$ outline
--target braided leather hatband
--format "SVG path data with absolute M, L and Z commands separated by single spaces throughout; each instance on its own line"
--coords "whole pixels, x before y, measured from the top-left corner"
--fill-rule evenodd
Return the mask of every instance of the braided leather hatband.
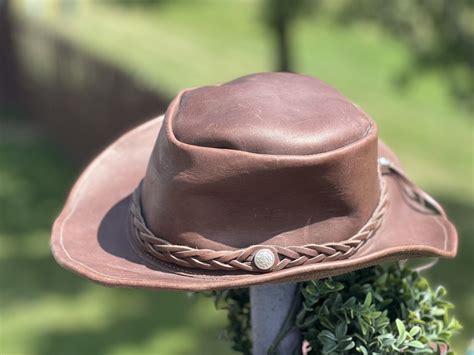
M 183 245 L 175 245 L 164 239 L 157 236 L 147 227 L 142 214 L 140 201 L 141 185 L 136 189 L 133 195 L 130 212 L 131 216 L 132 233 L 141 248 L 150 255 L 162 261 L 178 265 L 187 268 L 195 268 L 209 270 L 218 270 L 256 272 L 275 271 L 302 265 L 346 259 L 355 253 L 366 241 L 372 237 L 381 224 L 387 204 L 387 191 L 384 179 L 380 178 L 381 191 L 378 204 L 369 220 L 356 234 L 344 241 L 335 243 L 309 244 L 298 246 L 257 245 L 237 250 L 222 250 L 200 249 Z

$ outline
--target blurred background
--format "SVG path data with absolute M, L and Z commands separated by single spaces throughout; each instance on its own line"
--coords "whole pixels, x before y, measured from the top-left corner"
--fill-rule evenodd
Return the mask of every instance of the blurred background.
M 456 306 L 455 313 L 465 327 L 454 341 L 454 349 L 463 354 L 474 334 L 474 188 L 473 184 L 474 46 L 474 6 L 472 1 L 432 0 L 428 1 L 378 0 L 329 1 L 275 0 L 180 1 L 159 0 L 0 0 L 0 354 L 232 354 L 229 344 L 218 337 L 226 322 L 224 313 L 215 311 L 211 300 L 180 293 L 105 288 L 89 282 L 61 269 L 53 260 L 48 245 L 51 225 L 62 206 L 74 180 L 88 161 L 110 142 L 128 129 L 162 113 L 175 93 L 182 88 L 224 82 L 249 73 L 280 70 L 300 72 L 318 77 L 337 88 L 377 120 L 381 136 L 400 156 L 410 176 L 445 205 L 460 234 L 459 256 L 453 261 L 441 261 L 426 274 L 434 285 L 446 285 L 450 299 Z

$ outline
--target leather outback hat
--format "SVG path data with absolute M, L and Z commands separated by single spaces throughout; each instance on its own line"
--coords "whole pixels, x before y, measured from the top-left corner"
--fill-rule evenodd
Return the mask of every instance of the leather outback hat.
M 205 290 L 240 287 L 271 282 L 298 281 L 321 278 L 351 271 L 386 261 L 423 256 L 438 257 L 454 257 L 457 249 L 457 233 L 440 205 L 407 178 L 395 154 L 379 139 L 375 122 L 359 108 L 328 85 L 312 77 L 286 73 L 263 73 L 246 76 L 222 85 L 183 90 L 171 103 L 164 117 L 158 117 L 128 132 L 111 145 L 90 164 L 75 184 L 64 208 L 54 225 L 51 244 L 54 256 L 61 265 L 87 278 L 107 285 L 182 290 Z

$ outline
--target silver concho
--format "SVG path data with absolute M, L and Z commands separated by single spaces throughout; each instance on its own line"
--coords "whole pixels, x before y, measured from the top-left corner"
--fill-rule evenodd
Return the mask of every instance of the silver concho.
M 266 271 L 272 268 L 275 262 L 275 257 L 274 253 L 270 250 L 264 248 L 257 251 L 254 256 L 253 261 L 256 267 L 262 271 Z

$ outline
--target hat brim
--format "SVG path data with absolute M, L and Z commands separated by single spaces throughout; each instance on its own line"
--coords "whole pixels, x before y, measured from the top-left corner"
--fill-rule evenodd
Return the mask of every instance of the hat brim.
M 394 178 L 386 175 L 389 203 L 382 225 L 371 239 L 351 257 L 345 260 L 305 265 L 270 273 L 229 275 L 218 273 L 211 274 L 198 270 L 187 270 L 157 261 L 139 251 L 130 237 L 129 206 L 132 193 L 145 174 L 150 155 L 164 118 L 160 117 L 143 124 L 127 133 L 112 144 L 91 163 L 76 182 L 61 213 L 54 223 L 51 240 L 51 246 L 54 257 L 60 265 L 89 279 L 109 286 L 196 291 L 243 287 L 272 282 L 293 282 L 334 276 L 387 261 L 407 259 L 414 257 L 454 257 L 457 249 L 457 234 L 455 228 L 445 217 L 424 212 L 408 202 Z M 392 151 L 379 140 L 379 155 L 388 158 L 398 166 L 399 161 Z

